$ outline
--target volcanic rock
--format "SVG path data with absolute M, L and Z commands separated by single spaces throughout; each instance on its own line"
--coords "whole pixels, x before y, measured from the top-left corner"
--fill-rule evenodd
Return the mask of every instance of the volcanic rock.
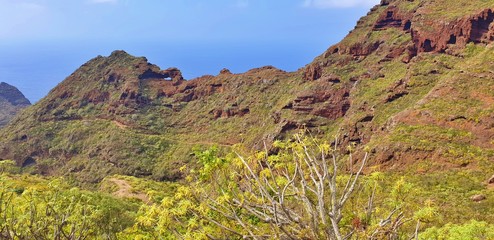
M 308 66 L 307 66 L 304 73 L 304 79 L 310 81 L 319 79 L 322 75 L 322 67 L 317 64 L 312 64 Z
M 383 168 L 399 169 L 410 166 L 429 166 L 440 169 L 459 167 L 472 168 L 482 166 L 474 161 L 488 162 L 494 137 L 494 98 L 492 94 L 494 74 L 492 41 L 494 37 L 492 4 L 479 0 L 462 2 L 462 9 L 444 9 L 445 0 L 384 0 L 361 19 L 347 37 L 296 72 L 286 72 L 271 66 L 256 68 L 240 74 L 233 74 L 224 68 L 217 76 L 207 75 L 186 81 L 178 68 L 161 69 L 143 57 L 134 57 L 123 51 L 116 51 L 107 57 L 96 57 L 82 66 L 51 91 L 46 97 L 21 114 L 0 132 L 0 159 L 13 159 L 20 165 L 48 175 L 67 175 L 90 182 L 97 182 L 107 175 L 120 174 L 148 177 L 161 180 L 177 179 L 177 167 L 196 160 L 189 154 L 195 146 L 208 147 L 215 144 L 226 147 L 240 143 L 248 147 L 260 149 L 278 139 L 288 138 L 299 129 L 305 129 L 324 136 L 333 131 L 340 131 L 342 145 L 353 144 L 358 152 L 368 147 L 373 150 L 368 162 Z M 421 161 L 434 161 L 434 164 L 421 164 Z M 425 167 L 419 171 L 435 170 Z
M 411 19 L 412 15 L 410 14 L 405 15 L 400 12 L 396 6 L 390 6 L 390 7 L 385 10 L 387 11 L 383 11 L 374 25 L 373 28 L 374 31 L 384 30 L 388 28 L 400 28 L 404 30 L 404 31 L 408 31 L 411 29 L 412 25 Z
M 230 70 L 225 68 L 223 68 L 220 72 L 221 75 L 231 75 L 232 74 Z
M 451 45 L 462 47 L 471 42 L 476 43 L 488 43 L 494 41 L 494 24 L 493 26 L 494 16 L 493 9 L 485 9 L 479 13 L 449 22 L 430 22 L 427 27 L 412 28 L 412 35 L 413 41 L 418 52 L 444 52 Z

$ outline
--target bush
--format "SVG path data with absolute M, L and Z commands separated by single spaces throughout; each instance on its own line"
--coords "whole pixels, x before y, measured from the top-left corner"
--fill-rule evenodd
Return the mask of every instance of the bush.
M 433 227 L 426 229 L 423 233 L 419 234 L 419 239 L 430 240 L 428 239 L 441 240 L 483 240 L 494 239 L 494 225 L 481 221 L 471 220 L 471 221 L 462 225 L 453 224 L 449 223 L 442 227 L 441 228 Z

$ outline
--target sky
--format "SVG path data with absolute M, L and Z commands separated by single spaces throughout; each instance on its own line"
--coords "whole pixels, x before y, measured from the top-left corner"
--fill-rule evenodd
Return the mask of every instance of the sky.
M 81 65 L 97 55 L 107 56 L 114 50 L 120 49 L 137 56 L 146 56 L 148 60 L 164 69 L 170 67 L 179 67 L 187 80 L 206 74 L 216 74 L 224 67 L 237 74 L 253 68 L 270 64 L 287 71 L 294 71 L 310 62 L 329 47 L 342 39 L 355 25 L 358 19 L 366 14 L 373 5 L 378 4 L 380 0 L 0 0 L 0 80 L 18 87 L 32 102 L 36 102 Z

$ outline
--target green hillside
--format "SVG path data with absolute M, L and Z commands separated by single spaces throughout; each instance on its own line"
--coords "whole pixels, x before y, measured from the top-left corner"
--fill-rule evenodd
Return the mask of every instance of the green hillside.
M 332 47 L 305 67 L 296 72 L 285 72 L 268 66 L 233 75 L 227 70 L 216 76 L 205 76 L 187 81 L 183 79 L 179 70 L 174 68 L 163 70 L 141 58 L 133 57 L 122 51 L 116 51 L 108 57 L 97 57 L 85 64 L 50 92 L 45 98 L 15 119 L 13 124 L 1 132 L 0 158 L 13 159 L 21 166 L 30 166 L 29 171 L 45 174 L 73 176 L 82 181 L 97 182 L 107 175 L 116 173 L 158 179 L 176 179 L 181 177 L 176 168 L 191 160 L 190 153 L 193 147 L 217 145 L 227 147 L 240 143 L 257 149 L 290 135 L 290 131 L 306 128 L 323 136 L 329 136 L 337 130 L 344 136 L 344 141 L 362 147 L 367 145 L 373 149 L 372 163 L 386 167 L 407 166 L 426 160 L 450 167 L 469 165 L 476 166 L 489 158 L 493 147 L 489 140 L 494 134 L 492 127 L 492 92 L 489 80 L 492 76 L 490 63 L 493 13 L 486 1 L 463 3 L 461 12 L 442 10 L 443 3 L 439 1 L 384 1 L 359 21 L 355 29 L 340 43 Z M 434 13 L 443 20 L 432 22 Z
M 95 209 L 107 198 L 120 204 L 127 217 L 125 222 L 105 232 L 98 228 L 90 235 L 106 239 L 103 234 L 120 239 L 241 239 L 343 239 L 342 232 L 354 239 L 494 239 L 494 218 L 492 214 L 494 174 L 494 2 L 485 0 L 466 1 L 420 0 L 384 0 L 361 19 L 348 36 L 296 72 L 287 72 L 268 66 L 234 74 L 225 69 L 217 75 L 185 80 L 177 68 L 161 69 L 143 57 L 135 57 L 118 50 L 107 57 L 98 56 L 83 65 L 56 87 L 44 98 L 15 117 L 8 126 L 0 129 L 0 159 L 11 160 L 4 183 L 23 177 L 25 181 L 50 181 L 59 177 L 68 184 L 62 190 L 77 196 L 88 194 Z M 343 205 L 337 203 L 343 198 L 355 174 L 360 177 L 355 190 Z M 340 172 L 320 166 L 330 166 L 333 155 Z M 369 157 L 361 173 L 356 169 L 365 157 Z M 339 196 L 317 195 L 328 186 L 327 192 Z M 8 193 L 20 188 L 8 186 L 4 190 Z M 93 191 L 72 190 L 74 186 Z M 322 211 L 326 205 L 329 213 Z

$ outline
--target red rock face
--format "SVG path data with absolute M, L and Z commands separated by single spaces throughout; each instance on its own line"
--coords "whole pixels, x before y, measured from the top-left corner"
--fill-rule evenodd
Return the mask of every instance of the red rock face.
M 368 44 L 362 44 L 360 43 L 356 44 L 349 48 L 349 49 L 348 53 L 354 56 L 366 56 L 377 50 L 382 43 L 382 42 L 379 41 Z
M 492 9 L 486 9 L 478 14 L 450 22 L 432 21 L 421 24 L 427 26 L 427 30 L 413 25 L 413 13 L 402 13 L 394 6 L 389 6 L 380 16 L 373 27 L 374 32 L 391 28 L 398 28 L 411 33 L 415 50 L 410 51 L 411 56 L 421 52 L 444 52 L 449 46 L 454 45 L 458 47 L 464 47 L 468 42 L 481 43 L 487 43 L 494 40 L 494 14 Z M 349 51 L 356 55 L 365 54 L 367 52 L 358 51 Z
M 184 102 L 188 102 L 223 91 L 223 84 L 221 80 L 211 75 L 207 75 L 196 79 L 182 82 L 176 86 L 166 85 L 166 83 L 161 82 L 161 87 L 164 95 L 170 97 L 174 97 L 177 101 Z
M 330 54 L 339 53 L 351 55 L 355 57 L 364 57 L 369 55 L 379 48 L 379 46 L 383 43 L 380 41 L 375 41 L 377 42 L 367 43 L 357 43 L 350 46 L 335 46 L 331 48 L 329 53 L 324 56 L 326 57 L 330 56 L 328 55 Z
M 469 42 L 478 43 L 489 43 L 494 41 L 494 9 L 486 9 L 476 14 L 468 16 L 448 22 L 436 20 L 425 21 L 419 18 L 421 13 L 415 12 L 404 12 L 386 1 L 382 1 L 381 6 L 389 6 L 379 16 L 372 27 L 371 31 L 382 31 L 391 28 L 397 28 L 407 33 L 411 34 L 412 42 L 409 46 L 396 47 L 385 57 L 389 60 L 401 56 L 404 51 L 408 56 L 401 60 L 404 62 L 408 62 L 419 53 L 425 52 L 448 53 L 454 53 L 454 49 L 463 49 Z M 325 53 L 324 57 L 328 57 L 332 54 L 346 54 L 351 55 L 355 58 L 365 57 L 371 54 L 380 48 L 383 42 L 378 41 L 368 42 L 356 42 L 350 45 L 339 44 L 332 47 Z M 314 79 L 315 68 L 309 66 L 306 71 L 304 78 L 312 80 Z M 413 24 L 418 21 L 421 24 Z
M 162 95 L 169 97 L 172 97 L 176 100 L 182 102 L 189 102 L 226 91 L 225 89 L 235 90 L 235 79 L 238 78 L 246 82 L 253 83 L 266 77 L 267 78 L 284 76 L 288 73 L 272 66 L 266 66 L 264 67 L 251 69 L 247 72 L 242 74 L 233 74 L 227 69 L 221 70 L 219 76 L 207 75 L 187 81 L 182 81 L 182 80 L 175 85 L 171 85 L 168 81 L 156 81 L 154 87 L 162 90 Z M 233 111 L 229 113 L 220 114 L 220 116 L 234 116 L 246 114 L 243 108 L 238 111 L 240 112 Z
M 494 24 L 492 24 L 494 20 L 494 14 L 492 9 L 485 9 L 485 10 L 475 15 L 466 17 L 452 22 L 440 23 L 431 22 L 429 26 L 429 30 L 419 29 L 414 29 L 412 26 L 412 38 L 418 52 L 445 52 L 450 46 L 463 47 L 469 42 L 478 43 L 488 43 L 494 41 Z
M 308 81 L 311 81 L 316 80 L 320 78 L 322 74 L 322 68 L 317 64 L 310 64 L 312 65 L 308 65 L 305 69 L 303 78 Z
M 335 88 L 334 83 L 338 82 L 333 78 L 322 77 L 316 84 L 313 89 L 312 89 L 299 93 L 295 100 L 284 108 L 287 109 L 291 109 L 296 112 L 310 114 L 334 120 L 344 116 L 350 107 L 350 101 L 349 96 L 350 88 L 347 86 L 339 88 Z M 330 79 L 330 82 L 325 80 Z
M 382 13 L 374 25 L 373 30 L 375 31 L 384 30 L 388 28 L 400 28 L 404 30 L 405 31 L 409 31 L 411 28 L 412 23 L 411 20 L 411 14 L 407 14 L 407 15 L 400 13 L 396 7 L 394 6 L 390 6 L 387 10 Z
M 487 9 L 483 11 L 483 12 L 471 19 L 471 25 L 470 38 L 474 43 L 483 42 L 490 42 L 494 40 L 494 26 L 492 23 L 494 20 L 494 14 L 492 9 Z

